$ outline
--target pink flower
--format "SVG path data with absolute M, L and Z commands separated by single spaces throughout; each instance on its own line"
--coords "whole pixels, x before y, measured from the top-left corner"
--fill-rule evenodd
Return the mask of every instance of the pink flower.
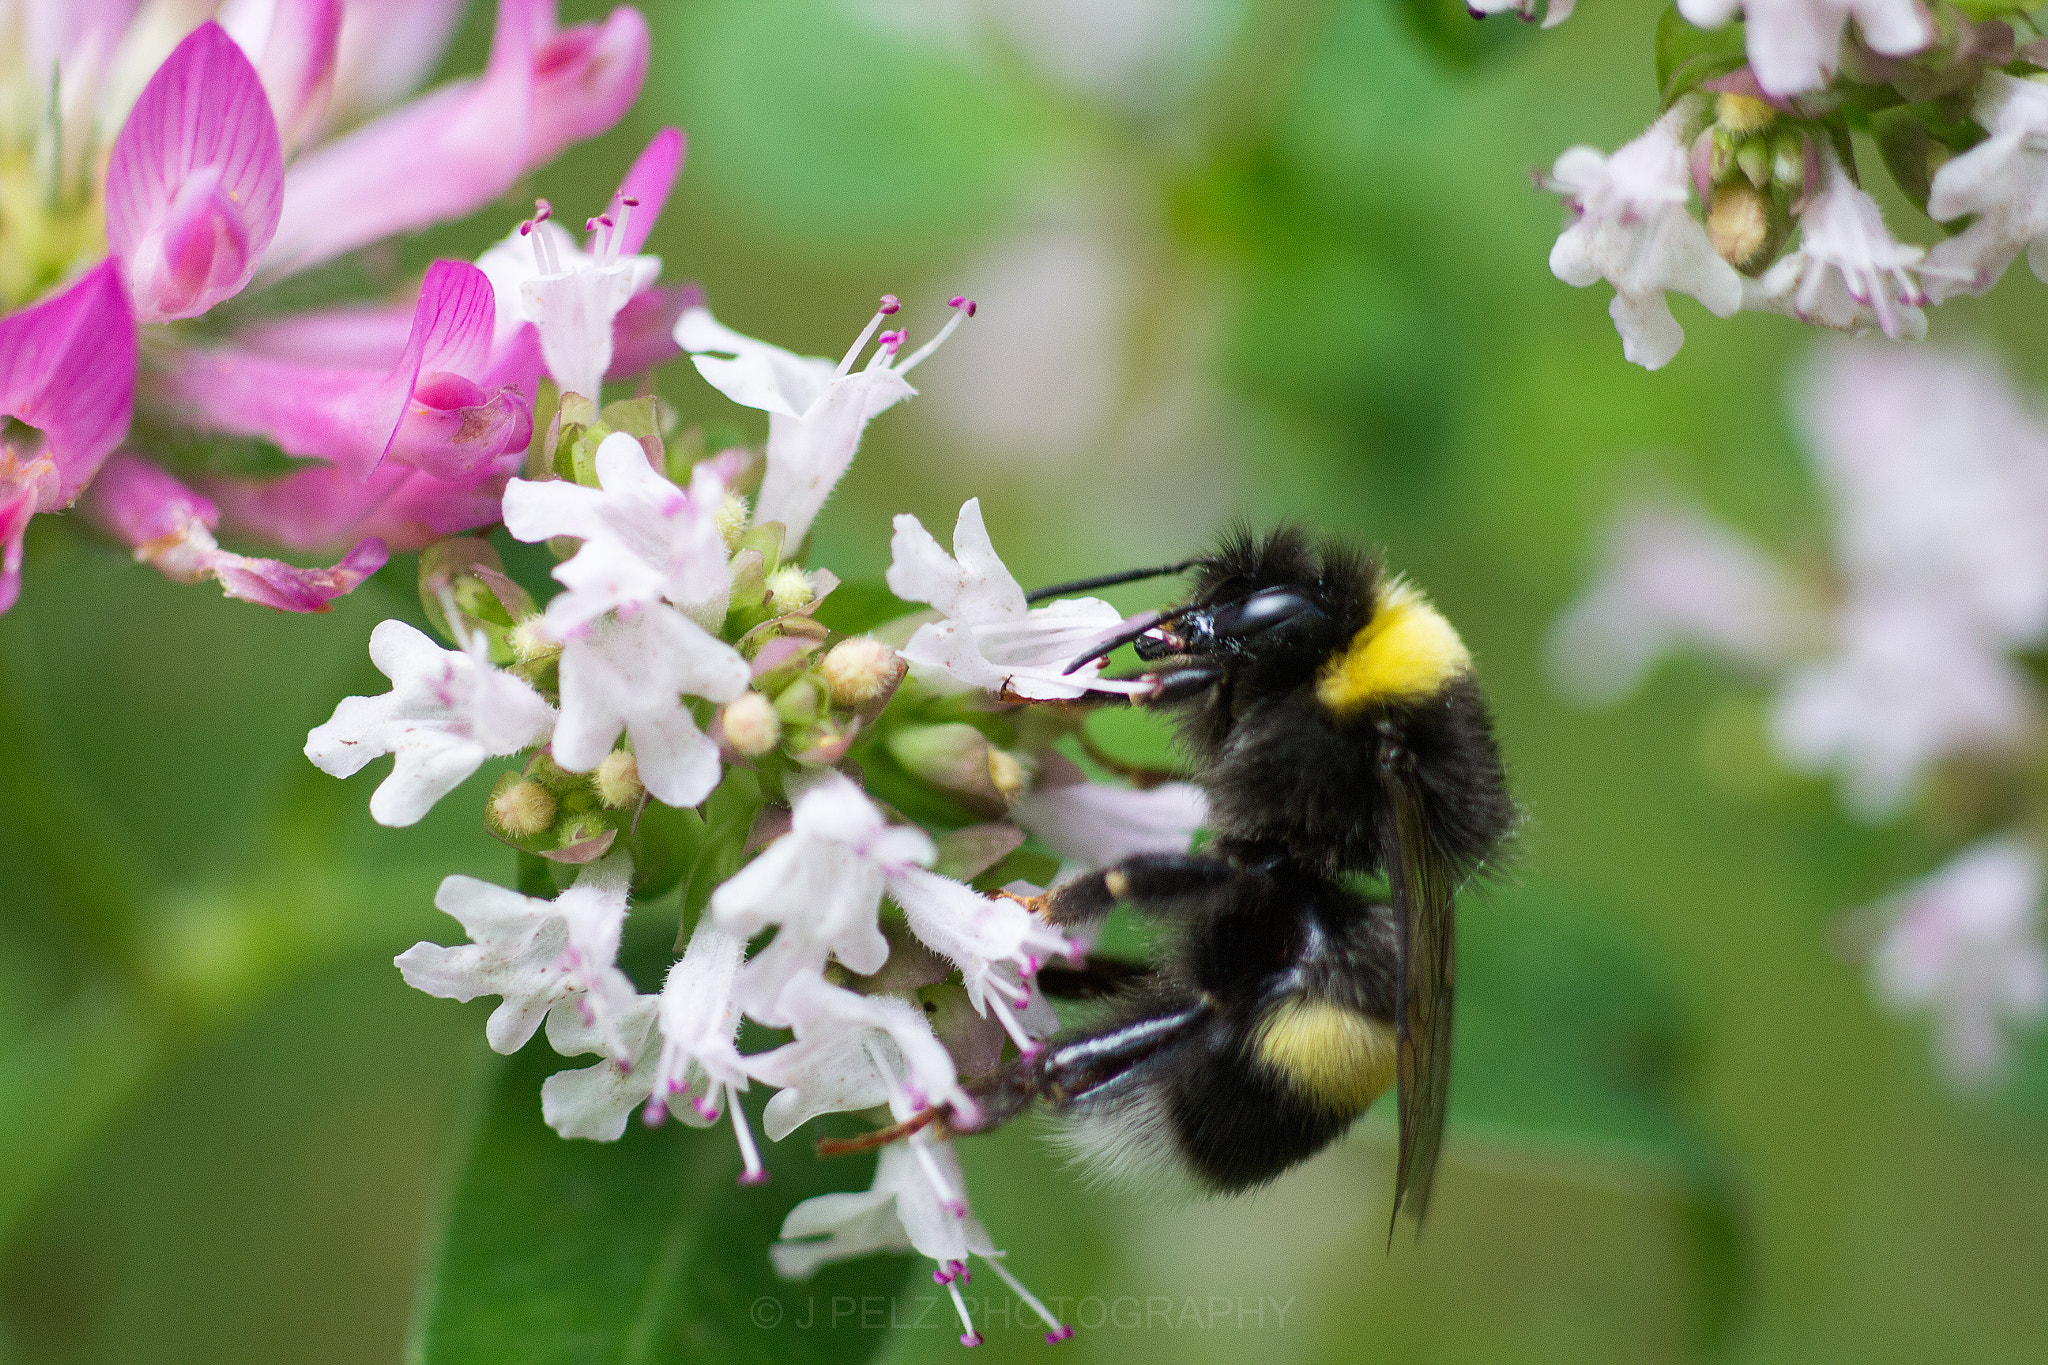
M 279 321 L 195 350 L 181 332 L 151 336 L 151 379 L 138 396 L 133 381 L 139 326 L 196 317 L 235 295 L 392 234 L 464 215 L 500 196 L 516 178 L 619 119 L 644 79 L 650 39 L 638 12 L 620 8 L 603 23 L 558 30 L 551 0 L 502 0 L 487 69 L 322 143 L 326 128 L 398 95 L 436 61 L 456 16 L 450 0 L 231 0 L 177 43 L 143 87 L 118 130 L 93 130 L 114 49 L 136 50 L 134 4 L 29 0 L 21 20 L 37 70 L 58 70 L 61 100 L 32 102 L 40 124 L 13 128 L 21 102 L 0 106 L 0 139 L 54 148 L 52 193 L 20 212 L 51 215 L 52 224 L 0 245 L 0 289 L 20 296 L 89 262 L 99 243 L 88 225 L 103 206 L 109 261 L 60 294 L 0 321 L 0 367 L 7 412 L 42 435 L 8 431 L 0 471 L 0 610 L 15 596 L 23 528 L 32 513 L 69 504 L 122 435 L 137 401 L 148 428 L 256 438 L 323 467 L 264 483 L 217 476 L 177 495 L 188 525 L 209 536 L 215 520 L 300 548 L 330 548 L 370 534 L 402 546 L 495 521 L 497 497 L 528 441 L 541 342 L 522 321 L 501 330 L 489 282 L 464 263 L 436 263 L 410 309 L 348 308 Z M 630 322 L 635 362 L 666 357 L 641 334 L 675 310 L 658 294 Z M 180 576 L 220 573 L 230 560 L 154 553 L 142 558 Z M 680 138 L 658 139 L 642 181 L 674 173 Z M 67 410 L 94 413 L 111 438 L 81 441 Z M 101 520 L 112 527 L 134 522 L 131 488 Z M 93 173 L 94 136 L 109 147 L 104 184 Z M 14 260 L 11 251 L 79 252 Z

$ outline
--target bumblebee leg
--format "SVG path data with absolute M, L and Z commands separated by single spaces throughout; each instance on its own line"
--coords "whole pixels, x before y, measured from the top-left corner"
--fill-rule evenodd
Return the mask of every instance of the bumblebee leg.
M 1198 663 L 1179 667 L 1149 675 L 1153 681 L 1152 690 L 1132 697 L 1133 704 L 1143 706 L 1169 705 L 1195 697 L 1222 682 L 1225 675 L 1223 668 L 1218 664 Z
M 1138 854 L 1098 872 L 1061 883 L 1038 900 L 1047 919 L 1056 924 L 1082 923 L 1105 916 L 1121 901 L 1135 902 L 1150 911 L 1154 902 L 1169 901 L 1203 893 L 1243 875 L 1240 868 L 1224 858 L 1199 854 Z
M 1152 970 L 1148 965 L 1117 957 L 1092 954 L 1079 966 L 1050 963 L 1040 968 L 1035 978 L 1036 985 L 1042 993 L 1053 998 L 1074 1000 L 1093 999 L 1117 993 L 1126 986 L 1148 978 Z
M 1018 1058 L 991 1075 L 969 1084 L 982 1111 L 971 1131 L 983 1131 L 1014 1119 L 1039 1098 L 1059 1107 L 1085 1097 L 1120 1078 L 1134 1066 L 1174 1045 L 1210 1019 L 1214 1009 L 1207 1001 L 1198 1000 L 1184 1007 L 1135 1019 L 1062 1043 L 1057 1043 L 1032 1056 Z M 956 1132 L 967 1126 L 954 1125 Z

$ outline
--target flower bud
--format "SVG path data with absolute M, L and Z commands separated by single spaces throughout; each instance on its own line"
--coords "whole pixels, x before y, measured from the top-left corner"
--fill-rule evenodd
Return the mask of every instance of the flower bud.
M 1761 189 L 1769 182 L 1771 169 L 1768 148 L 1763 140 L 1755 139 L 1744 143 L 1737 151 L 1735 159 L 1737 167 L 1753 186 Z
M 728 492 L 714 516 L 714 524 L 729 555 L 733 552 L 748 529 L 750 512 L 746 499 L 738 493 Z
M 1006 750 L 991 745 L 988 750 L 987 763 L 990 779 L 998 793 L 1007 801 L 1014 801 L 1029 785 L 1029 773 L 1023 762 L 1015 755 Z
M 1715 252 L 1730 264 L 1740 268 L 1755 258 L 1768 239 L 1770 225 L 1767 205 L 1762 194 L 1747 182 L 1733 181 L 1715 189 L 1706 224 L 1709 238 Z
M 747 757 L 758 757 L 775 748 L 781 737 L 782 719 L 773 703 L 758 692 L 748 691 L 724 707 L 722 714 L 722 730 L 727 745 L 735 752 Z
M 979 729 L 963 722 L 906 726 L 891 733 L 885 741 L 889 754 L 918 778 L 967 801 L 975 810 L 998 815 L 1009 803 L 994 777 L 999 763 L 994 749 Z M 1010 765 L 1020 767 L 1013 757 L 1005 755 Z
M 1746 135 L 1766 128 L 1779 117 L 1777 109 L 1763 99 L 1741 93 L 1725 92 L 1717 96 L 1715 110 L 1716 123 L 1738 135 Z
M 536 663 L 543 662 L 560 654 L 562 646 L 545 631 L 543 615 L 537 613 L 522 620 L 512 628 L 507 638 L 515 660 L 521 663 Z
M 891 647 L 871 637 L 861 636 L 842 640 L 825 655 L 818 670 L 835 705 L 857 708 L 875 700 L 896 678 L 899 666 L 896 653 Z
M 797 679 L 784 689 L 775 699 L 774 708 L 785 722 L 791 724 L 803 724 L 823 717 L 825 710 L 825 699 L 818 683 L 806 675 Z
M 614 750 L 600 763 L 594 774 L 594 785 L 600 804 L 609 809 L 623 809 L 637 804 L 645 794 L 645 788 L 641 781 L 635 756 L 623 750 Z
M 777 616 L 786 615 L 810 604 L 816 596 L 808 577 L 797 565 L 785 565 L 768 576 L 766 583 L 771 613 Z
M 548 830 L 556 817 L 557 805 L 555 795 L 538 781 L 520 780 L 502 789 L 491 798 L 487 810 L 492 823 L 507 836 L 516 839 L 531 839 Z
M 1773 182 L 1778 188 L 1796 194 L 1803 188 L 1805 173 L 1805 160 L 1803 138 L 1792 129 L 1784 129 L 1771 138 L 1771 173 Z

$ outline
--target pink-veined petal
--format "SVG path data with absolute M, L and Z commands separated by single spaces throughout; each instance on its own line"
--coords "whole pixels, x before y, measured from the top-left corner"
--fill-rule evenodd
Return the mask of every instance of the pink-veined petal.
M 413 428 L 401 444 L 401 432 L 414 417 L 433 419 L 438 415 L 433 402 L 415 401 L 422 377 L 437 374 L 483 378 L 490 364 L 495 309 L 489 280 L 466 262 L 436 261 L 427 271 L 404 352 L 389 373 L 304 364 L 236 350 L 193 350 L 172 355 L 156 378 L 156 397 L 194 426 L 270 439 L 288 454 L 327 460 L 358 479 L 370 477 L 396 445 L 406 459 L 433 464 L 437 474 L 473 469 L 488 460 L 437 447 L 432 429 Z M 518 424 L 493 420 L 471 434 L 482 444 L 501 443 L 490 455 L 503 454 Z M 439 380 L 424 397 L 445 400 L 452 389 Z
M 115 140 L 108 167 L 106 213 L 109 248 L 123 263 L 141 322 L 193 317 L 240 290 L 253 275 L 256 262 L 277 230 L 283 199 L 283 158 L 276 120 L 255 68 L 220 26 L 208 21 L 178 45 L 147 84 Z
M 672 287 L 653 286 L 636 294 L 613 319 L 613 354 L 605 378 L 616 380 L 639 375 L 683 354 L 674 337 L 674 330 L 682 314 L 690 308 L 702 306 L 704 297 L 700 286 L 688 283 Z
M 136 363 L 134 318 L 115 261 L 109 260 L 94 268 L 62 293 L 0 319 L 0 413 L 39 429 L 58 479 L 52 507 L 68 505 L 127 432 L 132 409 Z

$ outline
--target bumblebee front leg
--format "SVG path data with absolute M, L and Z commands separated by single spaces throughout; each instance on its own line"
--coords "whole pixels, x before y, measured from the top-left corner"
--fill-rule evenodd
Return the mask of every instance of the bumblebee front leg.
M 976 1123 L 970 1126 L 953 1122 L 954 1131 L 984 1131 L 1014 1119 L 1040 1098 L 1057 1108 L 1087 1097 L 1116 1082 L 1135 1066 L 1176 1045 L 1211 1018 L 1214 1008 L 1205 1000 L 1196 1000 L 1181 1007 L 1133 1019 L 1014 1060 L 990 1076 L 970 1083 L 969 1090 L 981 1108 Z
M 1225 858 L 1207 854 L 1138 854 L 1100 871 L 1059 884 L 1037 899 L 1037 906 L 1050 922 L 1063 925 L 1083 924 L 1106 916 L 1120 902 L 1130 902 L 1151 913 L 1166 904 L 1206 893 L 1242 875 L 1241 869 Z

